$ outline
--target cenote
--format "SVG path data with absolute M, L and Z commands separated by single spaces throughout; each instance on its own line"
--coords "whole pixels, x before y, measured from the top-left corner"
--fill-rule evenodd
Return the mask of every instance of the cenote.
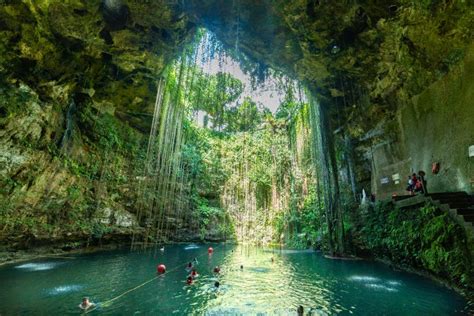
M 474 1 L 430 0 L 331 1 L 313 0 L 0 0 L 0 315 L 57 315 L 82 313 L 116 315 L 327 315 L 446 315 L 474 313 Z M 192 283 L 183 266 L 197 256 L 199 277 Z M 157 276 L 159 264 L 167 265 L 167 272 Z M 206 252 L 210 244 L 216 249 L 211 256 Z M 218 276 L 212 272 L 215 266 L 222 267 Z
M 330 260 L 317 252 L 258 248 L 251 246 L 238 246 L 219 244 L 196 244 L 196 248 L 185 245 L 168 245 L 165 250 L 127 251 L 117 251 L 36 261 L 12 265 L 1 269 L 0 314 L 41 315 L 77 314 L 81 298 L 86 295 L 100 306 L 90 314 L 123 315 L 173 315 L 193 314 L 202 315 L 296 315 L 296 308 L 301 305 L 316 315 L 350 314 L 359 315 L 450 315 L 468 313 L 464 310 L 466 303 L 462 297 L 424 278 L 401 272 L 395 272 L 382 264 L 363 261 Z M 199 260 L 196 266 L 199 275 L 192 286 L 186 285 L 186 264 L 195 257 Z M 157 263 L 164 263 L 169 271 L 141 287 L 136 287 L 155 277 Z M 217 275 L 212 272 L 215 266 L 221 266 L 221 272 Z M 216 249 L 212 255 L 206 254 L 209 245 Z M 217 279 L 220 283 L 219 291 L 214 290 L 214 283 Z M 121 295 L 134 288 L 131 292 Z

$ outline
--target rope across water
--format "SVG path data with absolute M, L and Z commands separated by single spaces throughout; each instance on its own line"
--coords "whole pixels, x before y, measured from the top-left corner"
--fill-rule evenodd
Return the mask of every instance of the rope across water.
M 104 308 L 109 307 L 113 301 L 115 301 L 120 298 L 154 281 L 155 280 L 179 269 L 179 268 L 186 267 L 189 262 L 190 261 L 186 261 L 185 263 L 178 265 L 174 268 L 167 271 L 166 273 L 155 276 L 152 278 L 116 296 L 102 303 L 98 304 L 97 304 L 92 308 L 85 311 L 84 314 L 87 314 L 94 311 L 99 307 Z M 209 255 L 206 251 L 206 253 L 195 257 L 196 258 L 200 258 L 204 256 Z M 216 248 L 221 246 L 219 244 Z

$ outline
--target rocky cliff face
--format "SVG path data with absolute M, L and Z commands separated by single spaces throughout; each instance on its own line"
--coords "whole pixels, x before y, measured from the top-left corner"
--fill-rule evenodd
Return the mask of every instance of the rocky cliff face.
M 396 124 L 393 133 L 397 136 L 377 145 L 373 149 L 372 189 L 380 198 L 389 198 L 392 194 L 406 194 L 407 176 L 412 173 L 421 170 L 426 171 L 427 188 L 429 192 L 463 191 L 472 192 L 474 187 L 474 158 L 469 157 L 469 148 L 474 142 L 474 45 L 470 46 L 463 61 L 442 78 L 431 85 L 420 94 L 400 106 L 396 113 Z M 435 174 L 431 172 L 433 163 L 439 163 L 439 173 Z M 399 182 L 393 179 L 399 177 Z
M 474 26 L 473 7 L 469 1 L 388 1 L 348 4 L 310 0 L 263 2 L 256 4 L 252 1 L 191 1 L 77 0 L 64 2 L 59 0 L 17 1 L 3 0 L 0 9 L 0 238 L 21 246 L 48 240 L 82 240 L 114 232 L 128 234 L 136 230 L 137 189 L 143 164 L 143 149 L 147 139 L 157 80 L 165 65 L 191 41 L 197 26 L 206 26 L 238 54 L 242 52 L 260 64 L 252 70 L 256 76 L 263 75 L 267 67 L 274 67 L 295 76 L 313 91 L 324 105 L 335 109 L 332 129 L 344 132 L 356 149 L 354 155 L 359 183 L 368 185 L 371 173 L 370 154 L 374 144 L 399 138 L 394 119 L 399 107 L 440 78 L 463 59 L 468 45 L 472 42 Z
M 34 244 L 94 239 L 104 235 L 137 233 L 137 222 L 135 218 L 138 185 L 143 163 L 143 148 L 151 119 L 146 115 L 153 106 L 156 92 L 156 81 L 164 66 L 193 34 L 192 26 L 176 15 L 162 3 L 156 2 L 152 5 L 119 1 L 5 1 L 0 9 L 1 56 L 0 135 L 0 239 L 18 248 Z

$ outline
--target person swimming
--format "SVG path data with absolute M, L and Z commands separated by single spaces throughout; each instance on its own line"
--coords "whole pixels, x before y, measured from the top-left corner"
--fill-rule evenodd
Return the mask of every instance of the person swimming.
M 220 273 L 220 267 L 218 266 L 216 266 L 213 271 L 215 273 Z
M 193 283 L 193 277 L 192 276 L 188 276 L 187 281 L 186 279 L 186 283 L 189 285 L 192 285 Z
M 193 265 L 197 265 L 198 263 L 198 262 L 197 258 L 194 258 L 192 262 Z
M 188 272 L 192 270 L 193 269 L 193 265 L 192 262 L 189 262 L 186 268 L 186 272 L 187 270 Z
M 297 315 L 299 316 L 303 316 L 304 314 L 304 309 L 302 305 L 300 305 L 299 307 L 298 305 L 297 311 Z
M 240 265 L 240 269 L 243 270 L 243 265 Z
M 215 289 L 218 289 L 220 285 L 220 282 L 218 281 L 217 280 L 214 284 Z
M 90 302 L 88 297 L 84 297 L 81 304 L 79 304 L 79 308 L 84 309 L 82 310 L 86 310 L 95 305 L 94 303 Z
M 190 274 L 190 278 L 191 277 L 194 279 L 198 277 L 199 276 L 195 268 L 193 268 Z

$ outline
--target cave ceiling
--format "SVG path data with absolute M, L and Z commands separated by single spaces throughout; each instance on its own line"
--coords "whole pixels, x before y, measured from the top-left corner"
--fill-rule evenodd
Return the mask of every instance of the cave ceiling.
M 67 98 L 68 93 L 79 93 L 94 99 L 97 104 L 114 103 L 118 112 L 145 112 L 152 106 L 157 78 L 165 65 L 178 55 L 185 45 L 191 43 L 198 27 L 205 27 L 214 33 L 233 54 L 243 53 L 263 69 L 269 67 L 282 71 L 304 83 L 323 102 L 330 104 L 343 102 L 345 107 L 359 109 L 365 113 L 372 113 L 377 121 L 396 107 L 399 102 L 419 93 L 461 60 L 467 46 L 473 41 L 474 19 L 473 3 L 469 1 L 347 1 L 301 0 L 292 1 L 210 0 L 151 1 L 137 0 L 70 0 L 5 1 L 0 10 L 1 53 L 0 70 L 5 79 L 23 81 L 36 87 L 42 98 L 58 98 L 53 88 L 61 84 L 62 98 Z M 349 113 L 347 117 L 355 117 L 361 113 Z M 362 110 L 361 99 L 366 105 Z

